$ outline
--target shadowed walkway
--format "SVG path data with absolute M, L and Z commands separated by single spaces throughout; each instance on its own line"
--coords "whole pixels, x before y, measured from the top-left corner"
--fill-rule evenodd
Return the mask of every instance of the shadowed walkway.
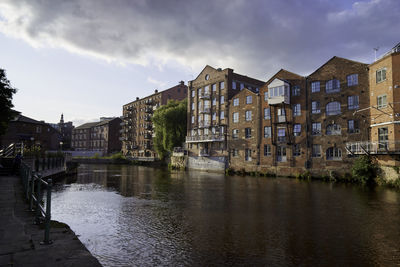
M 0 266 L 94 266 L 101 266 L 96 258 L 92 256 L 68 226 L 58 223 L 53 223 L 50 233 L 50 238 L 54 243 L 50 245 L 41 245 L 40 242 L 43 241 L 44 234 L 44 230 L 38 226 L 33 224 L 34 216 L 33 212 L 28 211 L 28 205 L 23 197 L 23 191 L 21 182 L 19 177 L 15 176 L 0 176 Z

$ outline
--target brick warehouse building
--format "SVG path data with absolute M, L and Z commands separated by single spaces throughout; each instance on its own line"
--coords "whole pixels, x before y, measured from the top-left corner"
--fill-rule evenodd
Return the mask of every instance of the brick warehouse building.
M 189 82 L 188 89 L 188 112 L 187 133 L 186 142 L 189 156 L 188 161 L 189 168 L 197 169 L 216 170 L 224 170 L 228 163 L 229 156 L 227 143 L 229 134 L 227 130 L 230 124 L 229 109 L 229 102 L 234 95 L 245 88 L 257 92 L 264 82 L 250 77 L 234 73 L 233 69 L 216 69 L 210 66 L 206 66 L 194 80 Z
M 392 166 L 400 166 L 400 130 L 400 43 L 379 59 L 369 65 L 369 81 L 370 95 L 369 93 L 370 106 L 366 108 L 361 109 L 357 112 L 361 115 L 370 117 L 369 136 L 369 140 L 361 139 L 356 141 L 348 142 L 348 146 L 351 153 L 358 154 L 365 154 L 374 155 L 378 160 L 381 165 Z M 393 168 L 386 168 L 386 170 L 393 170 Z
M 228 166 L 236 170 L 271 172 L 286 175 L 293 175 L 310 169 L 314 174 L 328 174 L 332 171 L 342 173 L 352 165 L 355 156 L 348 152 L 346 143 L 359 140 L 369 140 L 369 116 L 355 111 L 369 107 L 368 65 L 339 57 L 333 57 L 306 78 L 302 76 L 282 69 L 265 83 L 248 77 L 247 83 L 237 78 L 229 78 L 229 69 L 222 71 L 207 66 L 194 81 L 189 83 L 188 109 L 188 132 L 186 141 L 189 152 L 188 168 L 223 171 Z M 234 79 L 233 85 L 225 89 L 225 84 L 230 85 Z
M 121 127 L 120 125 L 122 121 L 120 118 L 102 118 L 97 122 L 87 123 L 79 126 L 73 129 L 72 135 L 72 139 L 71 143 L 74 150 L 79 151 L 86 151 L 97 152 L 102 155 L 106 155 L 112 153 L 121 151 L 121 143 L 119 137 Z
M 123 108 L 123 119 L 121 133 L 122 147 L 122 151 L 124 155 L 143 160 L 154 160 L 158 157 L 153 147 L 152 137 L 154 136 L 151 118 L 154 111 L 159 107 L 168 103 L 169 100 L 184 100 L 187 96 L 187 87 L 182 80 L 178 85 L 162 91 L 155 90 L 154 94 L 148 96 L 141 99 L 138 98 L 134 101 L 124 105 Z

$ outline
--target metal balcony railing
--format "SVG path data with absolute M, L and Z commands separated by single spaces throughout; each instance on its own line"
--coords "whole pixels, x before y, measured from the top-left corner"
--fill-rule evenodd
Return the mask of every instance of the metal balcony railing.
M 186 141 L 187 143 L 202 142 L 219 142 L 224 141 L 224 135 L 218 134 L 212 134 L 210 135 L 202 135 L 190 136 L 186 136 Z
M 208 150 L 204 149 L 203 149 L 199 151 L 199 156 L 201 156 L 205 157 L 209 156 L 209 154 Z
M 206 127 L 210 127 L 211 126 L 211 122 L 209 121 L 200 121 L 199 123 L 199 127 L 204 127 L 202 128 Z
M 208 107 L 205 107 L 201 109 L 200 108 L 199 113 L 210 113 L 211 111 L 212 110 Z
M 346 149 L 348 152 L 348 154 L 400 154 L 400 141 L 385 141 L 375 142 L 365 141 L 361 141 L 359 142 L 347 142 L 346 145 Z

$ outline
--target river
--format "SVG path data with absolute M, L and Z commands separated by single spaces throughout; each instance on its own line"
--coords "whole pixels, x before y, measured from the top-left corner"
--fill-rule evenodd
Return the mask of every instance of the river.
M 52 198 L 52 219 L 67 223 L 94 256 L 105 266 L 207 266 L 211 265 L 254 266 L 400 266 L 400 192 L 385 188 L 368 188 L 364 186 L 318 182 L 309 182 L 286 178 L 244 177 L 192 171 L 188 172 L 169 172 L 165 170 L 147 167 L 116 165 L 80 165 L 76 182 L 55 186 Z

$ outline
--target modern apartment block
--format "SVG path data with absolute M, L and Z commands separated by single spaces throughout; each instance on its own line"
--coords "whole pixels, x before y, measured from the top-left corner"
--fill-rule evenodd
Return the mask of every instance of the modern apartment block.
M 72 135 L 72 148 L 77 151 L 88 151 L 97 152 L 102 155 L 106 155 L 115 152 L 119 152 L 121 149 L 121 143 L 119 137 L 121 127 L 120 125 L 122 121 L 120 118 L 102 118 L 97 122 L 87 123 L 79 126 L 74 129 Z
M 395 47 L 385 54 L 379 59 L 369 65 L 369 87 L 370 91 L 369 96 L 370 107 L 358 110 L 359 116 L 366 116 L 370 117 L 370 124 L 366 129 L 360 128 L 361 131 L 369 130 L 369 136 L 368 140 L 362 139 L 356 141 L 348 142 L 348 146 L 351 153 L 358 154 L 367 154 L 374 155 L 382 164 L 394 166 L 400 166 L 400 80 L 400 42 Z
M 148 96 L 141 99 L 138 98 L 134 101 L 124 105 L 123 108 L 123 119 L 121 133 L 122 147 L 122 151 L 124 155 L 143 160 L 153 160 L 157 158 L 157 154 L 153 148 L 153 144 L 152 139 L 154 136 L 151 118 L 154 111 L 159 107 L 168 103 L 169 100 L 176 100 L 180 101 L 187 98 L 187 87 L 182 80 L 178 85 L 162 91 L 155 90 L 154 94 Z
M 229 134 L 227 130 L 230 124 L 229 107 L 231 98 L 238 92 L 247 87 L 250 91 L 258 92 L 260 87 L 265 83 L 262 81 L 235 73 L 232 69 L 216 69 L 210 66 L 206 66 L 194 80 L 189 82 L 188 89 L 188 111 L 187 134 L 186 141 L 189 158 L 188 162 L 189 168 L 200 169 L 224 169 L 228 165 L 229 149 L 227 144 Z

